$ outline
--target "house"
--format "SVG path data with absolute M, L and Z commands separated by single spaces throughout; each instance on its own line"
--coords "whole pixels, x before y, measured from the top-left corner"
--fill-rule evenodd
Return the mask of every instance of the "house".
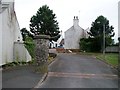
M 80 39 L 83 38 L 87 38 L 88 36 L 87 32 L 89 29 L 89 28 L 85 30 L 79 26 L 79 21 L 78 16 L 74 16 L 73 22 L 73 26 L 71 27 L 66 31 L 65 32 L 65 37 L 64 41 L 65 45 L 64 48 L 67 49 L 75 50 L 79 50 L 79 49 L 80 45 L 79 47 Z
M 49 43 L 49 48 L 57 48 L 61 46 L 61 44 L 63 48 L 64 46 L 64 41 L 62 33 L 62 32 L 61 30 L 61 35 L 59 39 L 57 41 L 53 41 Z
M 53 41 L 51 42 L 49 42 L 49 48 L 51 49 L 52 48 L 56 48 L 58 46 L 57 42 Z
M 31 60 L 31 56 L 29 54 L 27 50 L 24 46 L 22 39 L 22 36 L 20 32 L 20 29 L 16 14 L 14 8 L 14 0 L 2 0 L 0 3 L 0 66 L 5 64 L 8 63 L 18 60 L 16 61 L 29 61 Z

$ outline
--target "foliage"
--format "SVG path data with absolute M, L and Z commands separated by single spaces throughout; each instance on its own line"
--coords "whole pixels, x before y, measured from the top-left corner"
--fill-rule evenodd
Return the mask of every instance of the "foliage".
M 99 16 L 92 24 L 92 26 L 89 33 L 91 37 L 93 36 L 94 37 L 103 36 L 103 25 L 105 25 L 105 33 L 106 37 L 113 37 L 114 35 L 113 31 L 114 27 L 113 26 L 109 26 L 109 20 L 106 20 L 108 19 L 103 16 Z
M 30 30 L 29 32 L 26 28 L 22 28 L 21 31 L 21 32 L 25 46 L 32 57 L 33 59 L 35 55 L 34 56 L 34 51 L 35 45 L 33 40 L 33 36 L 30 32 Z
M 89 52 L 91 49 L 89 39 L 82 38 L 80 41 L 80 48 L 81 50 Z
M 8 63 L 7 63 L 1 67 L 3 67 L 3 69 L 12 68 L 10 67 L 20 66 L 27 65 L 27 62 L 21 61 L 16 61 Z
M 114 44 L 111 45 L 114 46 L 119 46 L 119 42 L 118 42 Z
M 100 41 L 98 42 L 100 43 L 97 43 L 101 45 L 100 49 L 102 49 L 103 41 L 103 30 L 105 26 L 105 39 L 106 43 L 105 41 L 106 46 L 112 44 L 113 41 L 112 38 L 115 34 L 113 28 L 114 30 L 114 27 L 109 25 L 109 20 L 106 20 L 108 19 L 103 16 L 99 16 L 95 21 L 95 22 L 92 23 L 92 26 L 89 33 L 90 37 L 92 37 Z
M 35 45 L 33 39 L 30 37 L 26 37 L 24 44 L 25 42 L 25 46 L 33 59 L 35 56 Z
M 30 65 L 34 64 L 34 60 L 28 62 L 24 61 L 16 61 L 8 63 L 7 62 L 4 66 L 3 64 L 2 67 L 4 69 L 6 69 L 18 66 Z
M 51 36 L 52 37 L 56 37 L 54 38 L 50 39 L 56 41 L 58 41 L 56 40 L 60 37 L 59 33 L 60 33 L 57 20 L 54 19 L 56 19 L 56 15 L 52 12 L 54 11 L 52 9 L 51 11 L 47 5 L 43 5 L 45 6 L 40 7 L 37 12 L 35 16 L 34 14 L 31 18 L 30 23 L 30 30 L 33 34 L 34 32 L 34 35 L 38 35 L 42 34 Z
M 110 26 L 109 24 L 109 20 L 103 16 L 100 16 L 92 23 L 91 28 L 89 33 L 88 31 L 89 37 L 88 39 L 81 39 L 80 42 L 80 48 L 84 50 L 89 51 L 99 52 L 103 50 L 103 31 L 105 27 L 105 44 L 106 46 L 111 45 L 115 42 L 114 41 L 112 38 L 115 34 L 113 28 L 114 30 L 113 26 Z
M 96 52 L 100 51 L 100 48 L 97 47 L 100 47 L 100 44 L 97 43 L 99 43 L 99 39 L 97 38 L 89 38 L 91 37 L 84 39 L 86 38 L 84 38 L 80 40 L 80 49 L 84 51 L 91 52 Z M 98 40 L 97 41 L 97 39 L 98 39 Z M 94 47 L 94 48 L 93 49 L 93 47 Z
M 27 36 L 28 38 L 28 36 L 33 38 L 33 35 L 25 28 L 23 28 L 20 30 L 23 38 L 23 40 L 24 42 Z

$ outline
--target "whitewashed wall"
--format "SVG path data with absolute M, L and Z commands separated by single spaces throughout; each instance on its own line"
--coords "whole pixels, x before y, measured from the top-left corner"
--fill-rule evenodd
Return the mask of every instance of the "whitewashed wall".
M 74 27 L 71 27 L 69 30 L 65 32 L 65 49 L 79 49 L 79 46 L 80 38 L 84 37 L 83 36 L 83 29 L 78 26 L 77 26 L 75 30 Z
M 2 5 L 0 1 L 0 66 L 2 63 L 2 14 L 1 16 L 2 10 Z
M 76 20 L 74 17 L 73 22 L 73 26 L 65 32 L 65 49 L 79 49 L 79 46 L 80 38 L 83 38 L 84 36 L 84 31 L 79 25 L 79 19 L 77 18 Z
M 90 32 L 90 28 L 88 28 L 84 30 L 84 37 L 86 38 L 90 37 L 89 36 L 88 32 Z
M 2 61 L 2 16 L 1 15 L 2 9 L 1 0 L 0 2 L 0 65 L 1 67 Z M 0 67 L 0 89 L 1 90 L 2 90 L 2 71 Z
M 11 62 L 13 62 L 14 58 L 13 59 L 14 53 L 13 55 L 14 51 L 13 53 L 14 47 L 14 42 L 18 42 L 16 41 L 20 40 L 18 41 L 22 42 L 22 36 L 20 32 L 19 23 L 18 23 L 16 15 L 14 9 L 14 2 L 4 2 L 4 0 L 3 0 L 2 7 L 3 7 L 2 9 L 2 13 L 0 14 L 2 17 L 2 25 L 1 23 L 2 27 L 2 50 L 1 49 L 0 51 L 2 51 L 2 62 L 1 64 L 5 64 Z
M 15 29 L 15 24 L 14 17 L 15 19 L 14 12 L 12 6 L 13 3 L 12 2 L 8 4 L 11 4 L 7 7 L 5 7 L 5 10 L 3 7 L 4 11 L 2 13 L 2 64 L 9 63 L 7 62 L 12 62 L 13 60 L 13 47 L 14 43 L 13 45 L 15 38 L 14 39 L 15 35 L 14 36 L 15 31 L 16 27 Z
M 14 48 L 13 52 L 14 56 L 13 59 L 14 57 L 14 61 L 26 61 L 27 62 L 31 60 L 31 57 L 28 52 L 23 43 L 19 42 L 14 42 Z

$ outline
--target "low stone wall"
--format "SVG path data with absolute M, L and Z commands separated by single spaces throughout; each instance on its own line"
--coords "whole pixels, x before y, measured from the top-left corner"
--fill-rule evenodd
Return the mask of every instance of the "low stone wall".
M 106 47 L 105 51 L 108 52 L 118 53 L 119 51 L 119 47 L 117 46 L 110 46 Z
M 67 51 L 63 48 L 56 48 L 56 51 L 59 53 L 65 53 Z

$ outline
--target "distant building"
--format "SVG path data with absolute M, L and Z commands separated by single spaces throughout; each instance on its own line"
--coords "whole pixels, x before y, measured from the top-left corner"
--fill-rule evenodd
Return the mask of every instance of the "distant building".
M 51 42 L 49 42 L 49 46 L 50 50 L 51 48 L 55 48 L 59 46 L 58 45 L 57 42 L 53 41 Z
M 55 42 L 55 41 L 50 42 L 49 44 L 49 48 L 57 48 L 62 46 L 63 48 L 64 46 L 64 39 L 62 34 L 62 30 L 60 34 L 61 34 L 61 35 L 59 39 Z
M 73 22 L 73 26 L 68 29 L 65 33 L 65 37 L 64 41 L 65 45 L 64 48 L 67 49 L 76 49 L 74 50 L 79 49 L 79 45 L 81 37 L 82 38 L 87 38 L 88 36 L 87 32 L 89 29 L 89 28 L 85 30 L 79 26 L 79 21 L 78 16 L 74 16 Z
M 24 46 L 22 39 L 22 36 L 20 32 L 20 29 L 18 21 L 16 15 L 14 8 L 14 0 L 2 0 L 2 2 L 0 2 L 0 59 L 1 63 L 0 61 L 0 66 L 4 64 L 12 62 L 16 60 L 28 61 L 31 60 L 31 56 L 29 54 L 27 50 Z
M 59 44 L 60 46 L 64 47 L 64 39 L 62 39 Z

